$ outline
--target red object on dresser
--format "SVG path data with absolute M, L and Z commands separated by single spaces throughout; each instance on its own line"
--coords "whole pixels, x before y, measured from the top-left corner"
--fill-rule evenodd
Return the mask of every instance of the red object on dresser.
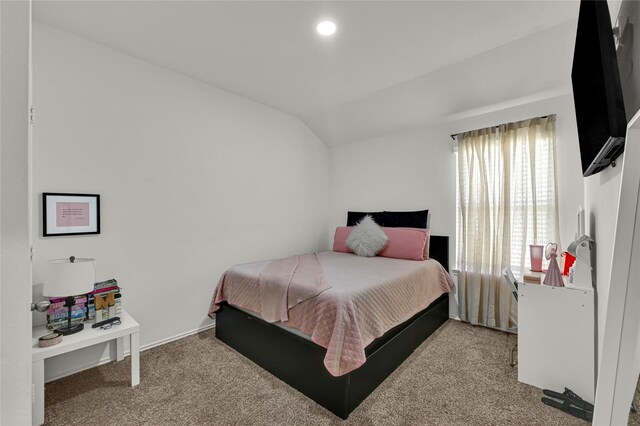
M 575 257 L 568 252 L 564 251 L 561 255 L 565 257 L 564 265 L 562 273 L 564 276 L 569 275 L 569 269 L 574 263 L 576 259 Z

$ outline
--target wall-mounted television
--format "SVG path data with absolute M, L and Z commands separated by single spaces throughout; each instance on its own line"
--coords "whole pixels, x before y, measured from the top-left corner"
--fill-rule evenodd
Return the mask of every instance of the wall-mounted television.
M 624 147 L 627 121 L 611 20 L 607 1 L 582 0 L 580 6 L 572 70 L 571 74 L 583 173 L 585 177 L 599 172 L 607 167 L 623 152 Z M 640 78 L 640 74 L 635 70 L 636 78 Z

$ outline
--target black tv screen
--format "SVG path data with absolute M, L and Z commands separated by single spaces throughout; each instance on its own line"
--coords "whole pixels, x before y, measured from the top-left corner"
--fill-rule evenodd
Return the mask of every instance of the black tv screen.
M 572 82 L 582 166 L 584 176 L 588 176 L 599 172 L 607 167 L 623 152 L 627 121 L 610 16 L 606 1 L 581 0 L 572 71 Z

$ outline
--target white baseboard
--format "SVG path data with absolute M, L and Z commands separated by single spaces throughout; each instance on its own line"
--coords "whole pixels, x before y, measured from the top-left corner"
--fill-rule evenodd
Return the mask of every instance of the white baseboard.
M 67 369 L 57 372 L 52 376 L 47 378 L 46 383 L 54 381 L 70 375 L 78 373 L 85 370 L 112 362 L 113 360 L 110 356 L 106 356 L 95 362 L 89 362 L 81 364 L 76 364 L 73 368 Z M 182 333 L 144 345 L 140 347 L 140 352 L 150 349 L 175 341 L 179 340 L 184 338 L 210 329 L 215 328 L 215 320 L 214 323 L 207 325 Z M 125 351 L 125 356 L 130 356 L 130 350 Z
M 215 328 L 215 320 L 214 323 L 204 326 L 167 338 L 163 339 L 141 346 L 140 351 L 146 350 L 172 342 L 210 329 Z

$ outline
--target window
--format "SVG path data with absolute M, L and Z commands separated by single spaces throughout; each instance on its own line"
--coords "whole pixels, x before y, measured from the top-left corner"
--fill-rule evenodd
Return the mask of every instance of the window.
M 465 203 L 466 217 L 471 220 L 481 220 L 485 223 L 466 223 L 466 228 L 471 227 L 475 229 L 490 227 L 491 246 L 498 245 L 492 242 L 502 237 L 509 238 L 507 261 L 517 278 L 530 269 L 529 245 L 558 242 L 558 235 L 555 163 L 555 124 L 552 130 L 545 126 L 521 126 L 498 126 L 483 136 L 485 140 L 470 148 L 473 152 L 464 163 L 465 170 L 459 170 L 460 160 L 456 158 L 457 173 L 456 177 L 457 247 L 462 249 L 463 239 L 463 228 L 461 202 Z M 494 257 L 502 254 L 490 249 L 491 259 L 482 259 L 482 262 L 495 263 Z M 462 252 L 459 248 L 456 261 L 459 269 L 463 267 Z M 461 199 L 461 188 L 466 196 Z M 499 222 L 508 220 L 508 226 Z M 459 181 L 462 175 L 464 182 Z M 501 232 L 507 235 L 496 235 Z
M 503 268 L 510 267 L 518 278 L 530 268 L 529 245 L 559 241 L 556 187 L 555 140 L 555 116 L 547 116 L 465 133 L 458 137 L 457 178 L 457 252 L 459 312 L 461 319 L 476 324 L 509 329 L 516 324 L 515 305 L 511 292 L 502 275 Z

